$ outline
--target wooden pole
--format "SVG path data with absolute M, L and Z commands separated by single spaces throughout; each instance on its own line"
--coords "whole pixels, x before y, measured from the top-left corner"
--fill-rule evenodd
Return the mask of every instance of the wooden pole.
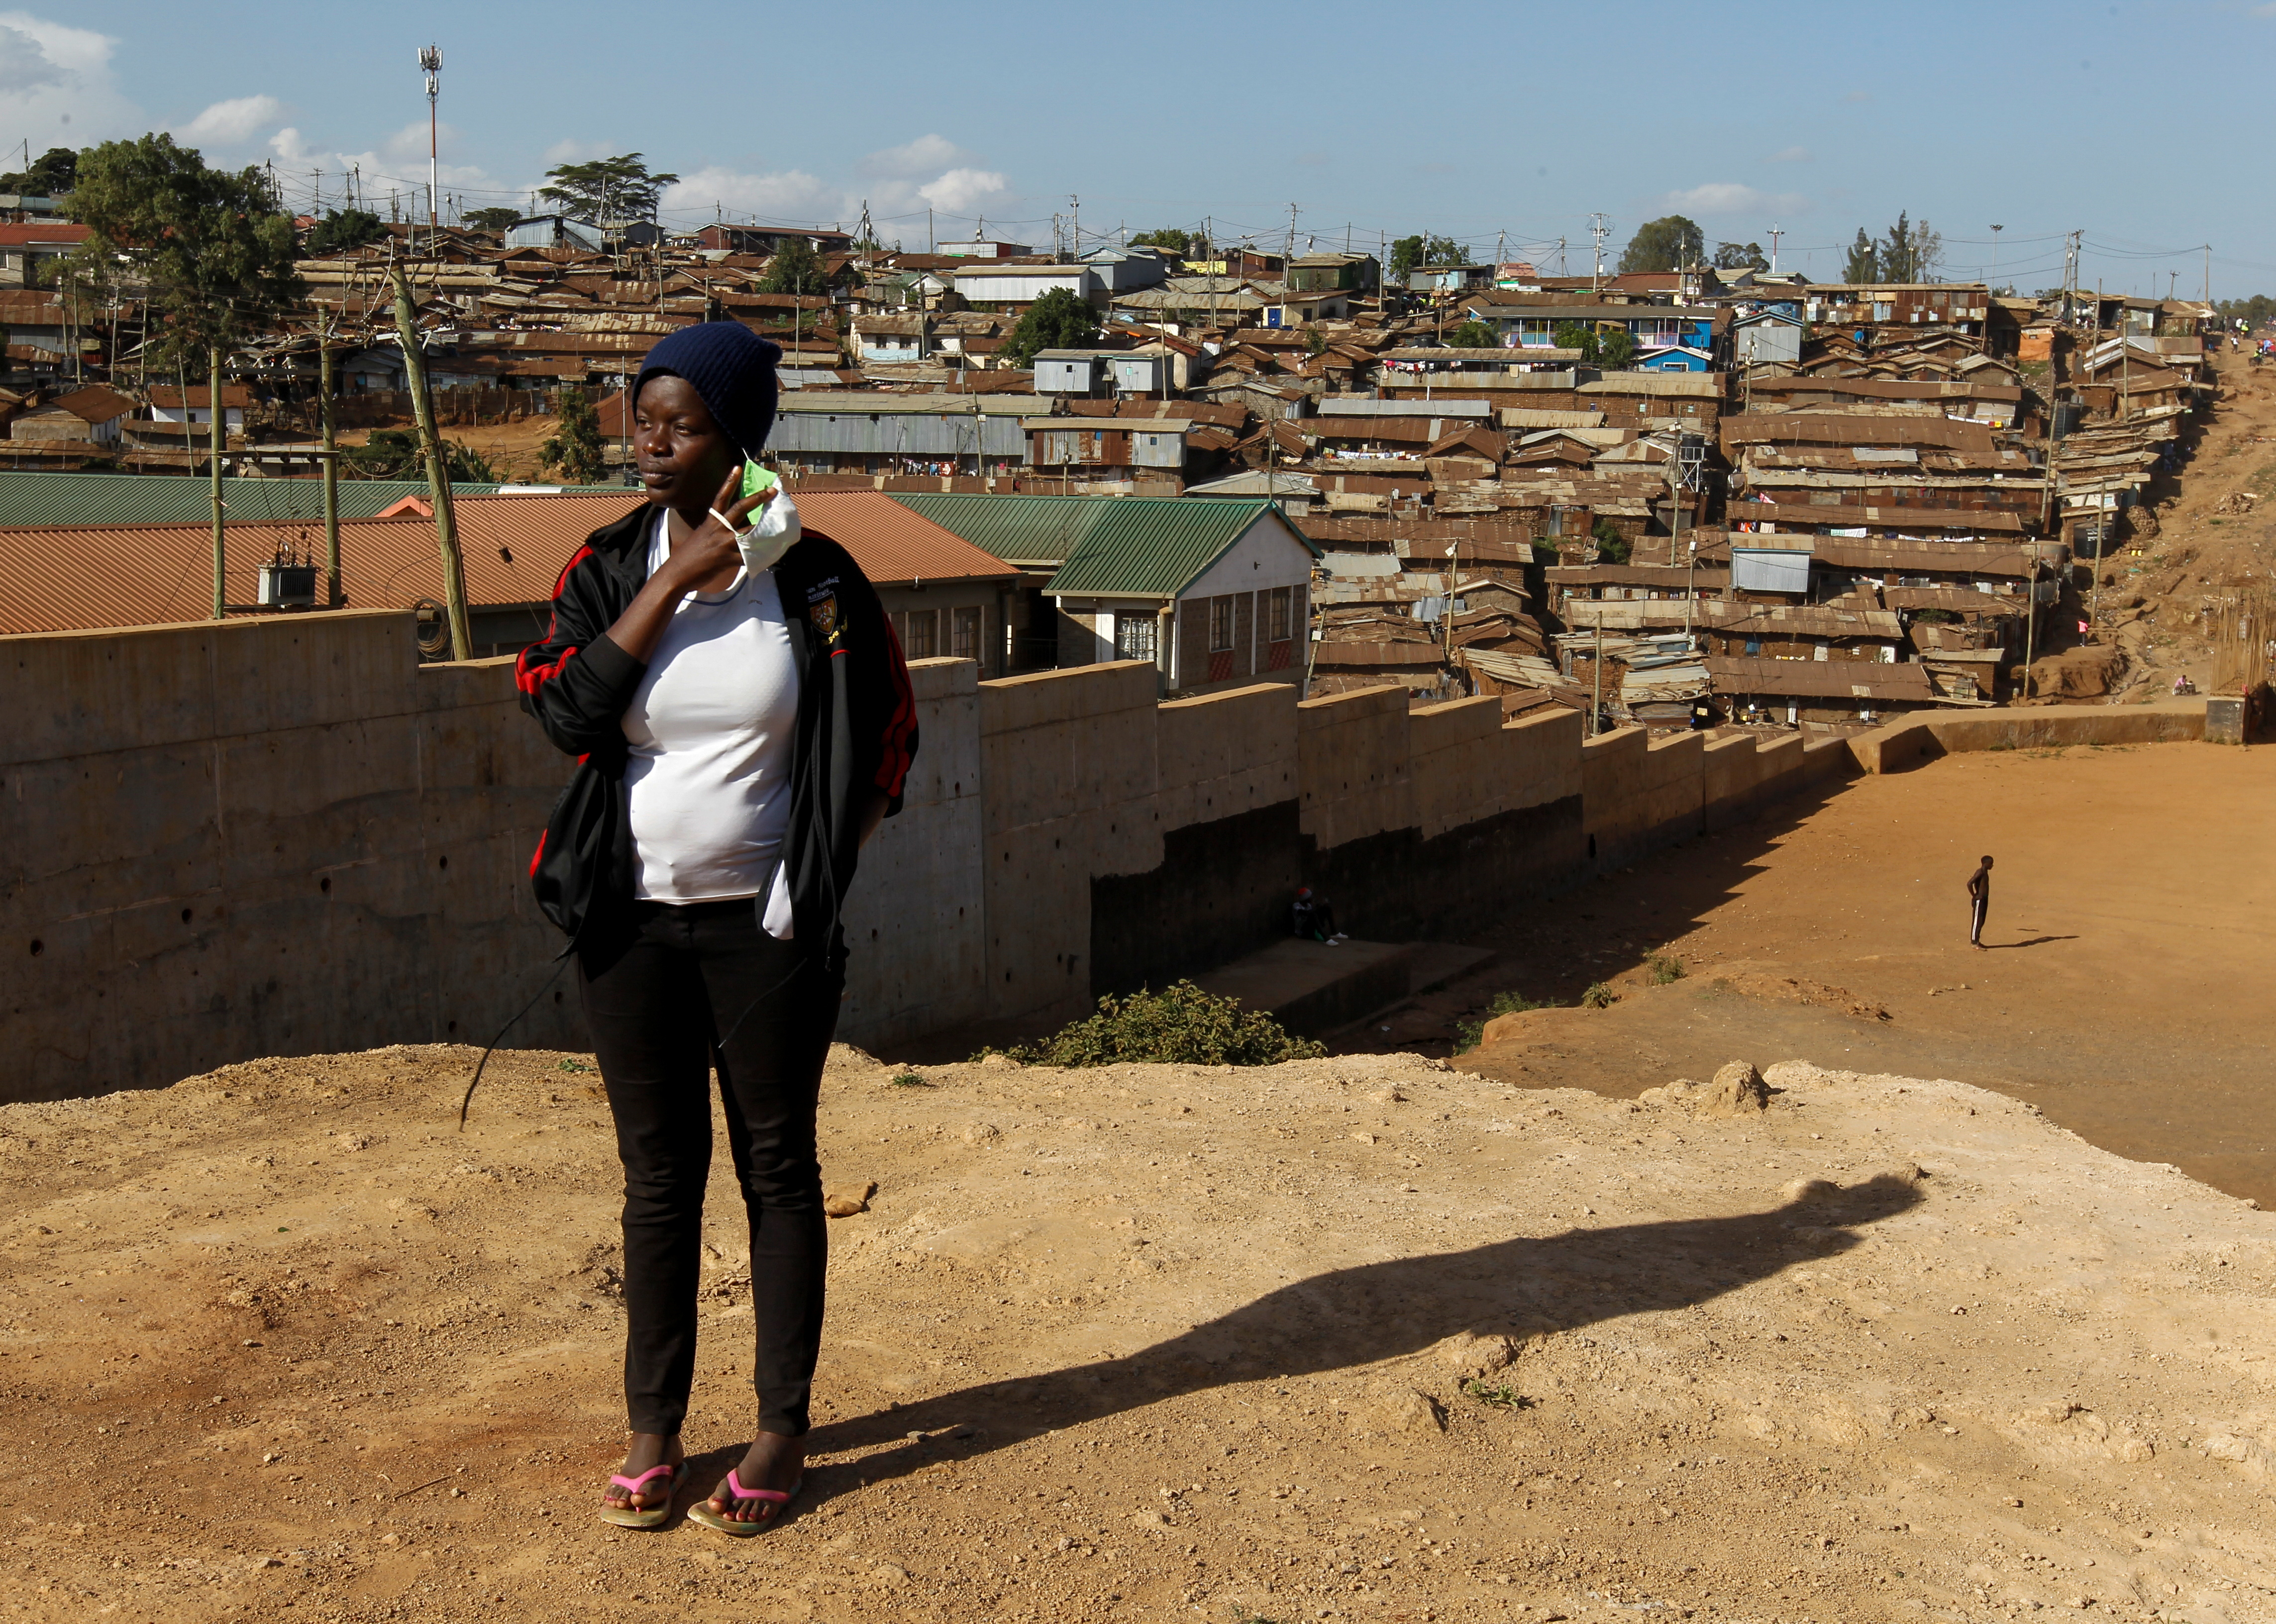
M 219 346 L 209 347 L 210 471 L 213 583 L 212 618 L 218 621 L 225 618 L 224 568 L 225 565 L 224 507 L 223 491 L 223 461 L 225 415 L 222 401 L 222 355 Z M 190 430 L 187 393 L 184 394 L 185 445 L 194 444 Z
M 457 540 L 451 488 L 418 338 L 408 280 L 401 263 L 391 266 L 398 327 L 413 408 L 427 465 L 436 525 L 453 660 L 472 658 L 472 641 L 466 600 L 463 567 Z
M 322 444 L 325 454 L 322 460 L 322 507 L 326 558 L 327 606 L 335 609 L 343 605 L 338 502 L 333 353 L 328 342 L 328 332 L 320 341 L 320 375 Z

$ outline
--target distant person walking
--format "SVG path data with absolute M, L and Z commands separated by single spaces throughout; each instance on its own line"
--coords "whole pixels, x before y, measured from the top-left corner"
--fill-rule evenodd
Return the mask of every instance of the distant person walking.
M 753 1535 L 777 1520 L 800 1486 L 823 1316 L 827 1244 L 816 1134 L 819 1081 L 838 1014 L 846 956 L 841 913 L 862 845 L 900 801 L 918 738 L 907 666 L 876 595 L 851 555 L 828 536 L 793 527 L 789 498 L 753 465 L 775 417 L 778 348 L 732 321 L 687 327 L 652 348 L 631 389 L 632 445 L 647 502 L 591 535 L 557 582 L 550 633 L 517 662 L 521 702 L 557 747 L 580 759 L 531 865 L 540 906 L 569 937 L 624 1168 L 625 1389 L 632 1444 L 601 1503 L 603 1520 L 634 1529 L 664 1527 L 688 1469 L 680 1440 L 696 1359 L 704 1194 L 711 1166 L 714 1070 L 747 1220 L 755 1348 L 756 1438 L 690 1518 L 730 1535 Z
M 1977 951 L 1987 951 L 1980 939 L 1987 917 L 1993 858 L 1988 854 L 1982 857 L 1978 867 L 1969 878 L 1966 889 L 1970 900 L 1971 930 L 1970 943 Z

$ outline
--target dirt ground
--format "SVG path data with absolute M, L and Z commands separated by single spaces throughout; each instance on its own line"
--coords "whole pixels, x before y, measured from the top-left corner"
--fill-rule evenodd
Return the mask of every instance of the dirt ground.
M 1903 774 L 1868 778 L 1774 809 L 1764 821 L 1663 852 L 1475 940 L 1500 952 L 1495 963 L 1360 1034 L 1362 1043 L 1453 1054 L 1459 1022 L 1482 1020 L 1495 992 L 1569 1005 L 1597 980 L 1621 992 L 1611 1010 L 1555 1009 L 1517 1017 L 1462 1064 L 1521 1083 L 1583 1086 L 1623 1097 L 1756 1047 L 1878 1071 L 1958 1078 L 2037 1103 L 2051 1118 L 2120 1155 L 2177 1164 L 2196 1178 L 2276 1209 L 2276 1103 L 2267 1089 L 2276 1014 L 2256 984 L 2276 907 L 2276 854 L 2266 839 L 2268 808 L 2276 802 L 2276 749 L 2175 745 L 1958 755 Z M 1997 857 L 1985 953 L 1968 948 L 1965 880 L 1984 852 Z M 1645 960 L 1658 952 L 1682 960 L 1684 980 L 1652 988 Z
M 2020 1103 L 1965 1086 L 1771 1066 L 1768 1108 L 1717 1119 L 1680 1104 L 1520 1089 L 1415 1057 L 1347 1057 L 1251 1072 L 1150 1066 L 1066 1073 L 984 1063 L 903 1073 L 839 1050 L 824 1088 L 825 1169 L 832 1188 L 877 1186 L 868 1210 L 833 1224 L 832 1296 L 808 1492 L 783 1527 L 740 1544 L 685 1522 L 645 1536 L 601 1525 L 591 1512 L 620 1442 L 614 1161 L 605 1108 L 580 1056 L 501 1056 L 461 1136 L 452 1123 L 472 1051 L 438 1046 L 236 1066 L 160 1091 L 0 1109 L 5 1304 L 8 1608 L 30 1616 L 163 1620 L 458 1619 L 1584 1620 L 1643 1613 L 1717 1620 L 2009 1619 L 2045 1605 L 2214 1624 L 2276 1613 L 2266 1512 L 2276 1219 L 2171 1171 L 2098 1151 Z M 745 1442 L 749 1322 L 725 1151 L 716 1168 L 705 1340 L 689 1441 L 701 1493 Z
M 2143 701 L 2169 692 L 2175 674 L 2188 674 L 2202 691 L 2213 693 L 2216 665 L 2204 611 L 2242 588 L 2266 593 L 2276 573 L 2276 366 L 2250 367 L 2248 356 L 2216 350 L 2212 357 L 2219 394 L 2180 474 L 2153 483 L 2151 507 L 2131 513 L 2128 541 L 2098 565 L 2099 592 L 2084 594 L 2094 614 L 2097 642 L 2116 648 L 2126 656 L 2115 699 Z

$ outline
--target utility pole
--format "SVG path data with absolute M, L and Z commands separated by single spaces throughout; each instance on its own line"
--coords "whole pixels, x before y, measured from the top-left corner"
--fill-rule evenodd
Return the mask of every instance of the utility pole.
M 433 500 L 453 659 L 462 661 L 472 658 L 472 641 L 466 600 L 463 567 L 457 540 L 450 480 L 440 440 L 418 337 L 409 284 L 401 262 L 391 265 L 397 323 L 413 408 L 422 444 Z
M 322 506 L 326 563 L 327 607 L 336 609 L 343 605 L 339 529 L 333 351 L 330 342 L 330 313 L 320 336 L 320 398 L 322 457 Z
M 225 553 L 223 465 L 225 414 L 223 405 L 222 351 L 218 344 L 209 347 L 210 468 L 213 583 L 213 619 L 224 619 L 226 610 L 224 585 Z M 184 391 L 185 445 L 193 444 L 190 433 L 188 397 Z
M 1081 254 L 1081 243 L 1079 204 L 1079 195 L 1070 194 L 1071 215 L 1070 219 L 1070 229 L 1073 244 L 1073 257 L 1079 260 Z
M 1774 224 L 1769 231 L 1772 242 L 1770 269 L 1774 276 L 1778 270 L 1779 241 L 1784 233 L 1782 228 Z
M 1592 291 L 1600 291 L 1604 274 L 1604 242 L 1609 232 L 1609 216 L 1603 213 L 1592 213 L 1590 229 L 1594 243 L 1594 269 L 1592 274 Z
M 418 64 L 425 77 L 425 91 L 429 102 L 430 119 L 430 176 L 429 192 L 430 223 L 430 252 L 439 236 L 438 171 L 438 121 L 436 107 L 438 94 L 438 74 L 443 63 L 443 54 L 437 45 L 431 44 L 419 50 Z M 463 652 L 456 657 L 467 657 Z
M 1992 243 L 1992 260 L 1990 292 L 1996 296 L 1998 286 L 1997 266 L 1997 254 L 1999 241 L 1999 234 L 2004 228 L 2002 224 L 1994 223 L 1989 226 L 1993 234 Z
M 1601 730 L 1602 707 L 1603 628 L 1600 610 L 1595 628 L 1593 669 L 1594 694 L 1588 734 L 1594 738 Z

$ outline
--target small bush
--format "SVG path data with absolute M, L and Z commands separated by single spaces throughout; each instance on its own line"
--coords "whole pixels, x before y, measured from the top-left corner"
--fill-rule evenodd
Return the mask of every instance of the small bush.
M 1659 952 L 1650 955 L 1646 960 L 1650 983 L 1655 986 L 1669 984 L 1682 978 L 1686 973 L 1686 968 L 1680 960 L 1669 953 Z
M 1322 1043 L 1293 1037 L 1269 1012 L 1243 1010 L 1238 1000 L 1211 996 L 1188 981 L 1181 980 L 1158 992 L 1144 990 L 1126 998 L 1102 997 L 1096 1013 L 1039 1043 L 1007 1051 L 1023 1065 L 1086 1066 L 1123 1063 L 1161 1063 L 1261 1066 L 1325 1055 Z
M 580 1074 L 595 1072 L 597 1068 L 593 1065 L 580 1059 L 567 1059 L 558 1062 L 558 1069 L 564 1073 Z
M 1489 1407 L 1515 1411 L 1530 1408 L 1531 1400 L 1507 1385 L 1491 1385 L 1482 1379 L 1473 1378 L 1463 1382 L 1461 1391 L 1467 1395 Z
M 933 1086 L 917 1073 L 905 1071 L 895 1075 L 891 1080 L 891 1086 L 904 1088 L 922 1088 Z
M 1488 1021 L 1503 1015 L 1552 1006 L 1546 1002 L 1532 1000 L 1513 992 L 1506 991 L 1495 995 L 1490 1002 L 1484 1015 L 1476 1020 L 1459 1021 L 1456 1028 L 1460 1041 L 1457 1053 L 1465 1053 L 1477 1047 L 1482 1041 L 1483 1028 Z
M 1606 983 L 1598 982 L 1590 984 L 1582 996 L 1580 1006 L 1589 1009 L 1606 1009 L 1617 1000 L 1617 995 Z

